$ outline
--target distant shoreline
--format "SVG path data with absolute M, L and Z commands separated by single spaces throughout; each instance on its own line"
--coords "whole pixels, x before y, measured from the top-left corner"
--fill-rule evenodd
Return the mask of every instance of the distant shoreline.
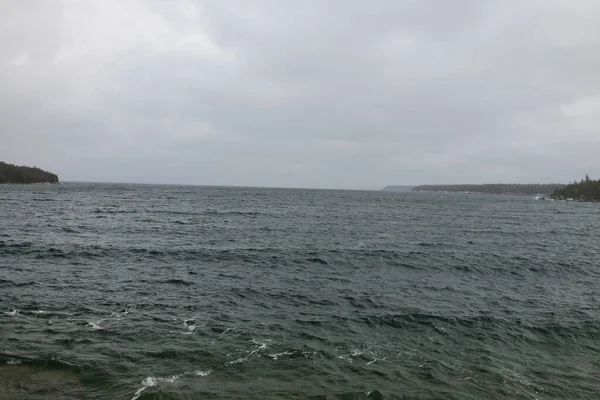
M 547 198 L 551 200 L 564 200 L 586 202 L 600 202 L 600 180 L 595 180 L 591 179 L 587 176 L 579 182 L 575 181 L 568 184 L 553 183 L 549 184 L 467 184 L 441 185 L 431 185 L 407 186 L 393 185 L 384 187 L 381 191 L 402 192 L 422 192 L 445 193 L 480 194 L 506 195 L 519 196 L 540 196 L 541 199 Z
M 549 195 L 560 189 L 565 188 L 565 184 L 554 183 L 550 184 L 465 184 L 443 185 L 422 185 L 410 187 L 410 190 L 395 190 L 395 188 L 407 188 L 404 186 L 387 186 L 382 190 L 389 191 L 403 191 L 426 192 L 461 193 L 478 193 L 504 195 Z

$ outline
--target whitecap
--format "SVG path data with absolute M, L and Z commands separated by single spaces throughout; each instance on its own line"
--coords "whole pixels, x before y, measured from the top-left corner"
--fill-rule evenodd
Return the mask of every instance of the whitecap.
M 15 316 L 19 315 L 19 311 L 15 309 L 14 309 L 11 311 L 4 312 L 4 314 L 8 315 L 9 316 Z
M 253 343 L 258 346 L 256 349 L 252 350 L 249 354 L 251 355 L 266 348 L 267 346 L 266 342 L 259 342 L 254 339 L 252 339 Z
M 257 340 L 253 339 L 252 340 L 252 341 L 257 347 L 249 352 L 246 356 L 232 361 L 226 362 L 225 365 L 228 366 L 235 364 L 241 363 L 248 360 L 251 357 L 258 352 L 265 349 L 267 347 L 267 343 L 266 342 L 271 340 L 267 339 L 265 342 L 258 342 Z
M 205 371 L 199 370 L 191 372 L 185 372 L 177 375 L 173 375 L 168 377 L 149 377 L 145 378 L 142 382 L 143 387 L 139 388 L 134 394 L 131 400 L 135 400 L 139 398 L 142 392 L 149 387 L 153 387 L 159 382 L 174 383 L 179 379 L 184 376 L 201 376 L 205 377 L 211 374 L 213 370 L 207 370 Z
M 124 310 L 120 312 L 112 312 L 108 318 L 114 318 L 119 319 L 129 314 L 129 310 Z
M 387 357 L 383 357 L 385 358 L 379 359 L 375 358 L 372 360 L 366 363 L 366 365 L 370 365 L 376 362 L 377 361 L 382 361 L 386 360 Z
M 135 393 L 131 400 L 137 400 L 140 396 L 143 391 L 149 387 L 155 386 L 156 382 L 155 378 L 151 377 L 147 377 L 141 382 L 143 386 L 135 392 Z
M 95 330 L 104 329 L 97 323 L 101 321 L 91 322 L 91 321 L 85 326 L 90 327 L 94 330 Z
M 244 358 L 239 358 L 235 360 L 231 361 L 225 363 L 226 366 L 234 365 L 235 364 L 242 363 L 248 359 L 248 357 L 242 357 Z
M 188 320 L 184 320 L 183 325 L 186 329 L 186 331 L 182 333 L 184 334 L 187 335 L 193 334 L 195 331 L 197 326 L 194 320 L 195 319 L 186 319 Z
M 221 337 L 234 329 L 235 328 L 228 328 L 225 330 L 220 334 L 219 335 L 218 337 L 221 338 Z
M 271 354 L 269 354 L 267 355 L 275 360 L 277 360 L 282 356 L 286 356 L 291 355 L 294 353 L 290 351 L 286 351 L 286 352 Z
M 159 378 L 160 380 L 161 381 L 171 383 L 173 383 L 180 378 L 183 374 L 179 375 L 174 375 L 170 377 L 163 378 Z
M 111 312 L 111 314 L 104 318 L 99 319 L 96 323 L 97 324 L 109 320 L 119 320 L 125 316 L 129 314 L 130 310 L 122 310 L 124 311 L 119 311 Z
M 156 382 L 155 378 L 151 377 L 145 378 L 142 382 L 143 385 L 148 387 L 157 385 L 156 384 Z
M 370 365 L 378 361 L 382 361 L 387 358 L 383 358 L 379 359 L 377 352 L 370 348 L 364 349 L 354 348 L 347 354 L 338 355 L 337 358 L 345 360 L 351 363 L 357 358 L 368 358 L 372 360 L 366 362 L 366 365 Z

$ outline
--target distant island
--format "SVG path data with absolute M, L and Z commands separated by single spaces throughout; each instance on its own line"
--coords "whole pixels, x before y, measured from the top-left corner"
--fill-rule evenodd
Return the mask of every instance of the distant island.
M 399 185 L 389 185 L 391 186 L 387 186 L 382 189 L 384 191 L 403 192 L 410 192 L 413 188 L 415 186 Z
M 483 184 L 479 185 L 473 184 L 443 185 L 426 185 L 416 186 L 411 190 L 416 191 L 448 192 L 479 193 L 511 195 L 549 195 L 558 189 L 564 188 L 567 185 L 554 183 L 555 184 Z
M 0 184 L 20 184 L 43 183 L 58 183 L 59 179 L 57 175 L 50 172 L 48 172 L 36 167 L 19 166 L 3 162 L 0 161 Z
M 573 200 L 591 202 L 600 202 L 600 179 L 596 180 L 590 179 L 588 175 L 579 182 L 573 182 L 560 189 L 556 189 L 550 196 L 551 199 L 560 200 Z

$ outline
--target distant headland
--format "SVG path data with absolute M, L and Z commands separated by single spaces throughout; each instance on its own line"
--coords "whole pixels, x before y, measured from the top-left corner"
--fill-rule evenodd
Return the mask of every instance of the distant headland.
M 590 179 L 588 175 L 579 182 L 574 182 L 569 184 L 562 188 L 555 190 L 550 196 L 551 199 L 560 200 L 571 200 L 591 202 L 600 202 L 600 179 L 596 180 Z
M 53 173 L 45 171 L 37 167 L 18 166 L 0 161 L 0 184 L 20 184 L 43 183 L 58 183 L 59 179 L 57 175 Z

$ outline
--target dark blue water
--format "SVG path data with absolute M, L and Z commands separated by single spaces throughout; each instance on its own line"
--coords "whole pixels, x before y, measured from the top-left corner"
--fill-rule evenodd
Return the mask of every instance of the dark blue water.
M 68 184 L 60 185 L 0 185 L 0 388 L 5 398 L 117 399 L 278 398 L 349 399 L 600 399 L 600 209 L 598 204 L 540 201 L 527 197 L 451 194 L 128 185 Z

